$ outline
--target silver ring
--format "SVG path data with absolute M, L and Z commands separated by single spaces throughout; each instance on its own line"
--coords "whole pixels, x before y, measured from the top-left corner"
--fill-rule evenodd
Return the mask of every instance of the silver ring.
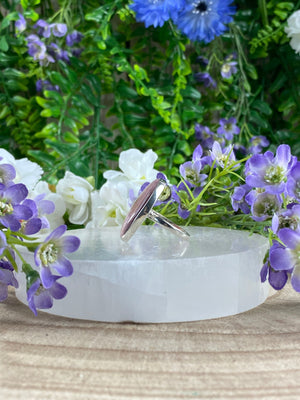
M 127 241 L 130 239 L 142 223 L 148 218 L 165 228 L 178 235 L 185 238 L 190 236 L 188 232 L 165 217 L 152 209 L 167 185 L 163 179 L 156 179 L 148 185 L 136 200 L 127 215 L 121 228 L 120 236 L 122 240 Z

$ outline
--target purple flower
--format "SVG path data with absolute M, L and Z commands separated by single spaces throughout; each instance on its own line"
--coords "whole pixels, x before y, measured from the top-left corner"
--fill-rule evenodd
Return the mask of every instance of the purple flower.
M 178 211 L 177 209 L 178 214 L 182 219 L 186 219 L 190 216 L 190 212 L 186 207 L 185 203 L 190 201 L 191 200 L 191 196 L 188 189 L 192 190 L 192 185 L 187 181 L 183 182 L 181 182 L 178 186 L 178 187 L 174 185 L 172 189 L 172 198 L 174 202 L 178 204 Z M 202 189 L 201 187 L 195 187 L 193 193 L 193 197 L 196 198 L 200 193 Z M 200 205 L 198 205 L 196 209 L 196 211 L 200 211 Z
M 278 232 L 278 236 L 281 241 L 284 245 L 277 242 L 270 247 L 270 263 L 272 268 L 276 271 L 282 271 L 291 272 L 291 283 L 293 287 L 296 291 L 300 292 L 300 265 L 299 261 L 300 251 L 300 233 L 291 229 L 287 228 L 283 228 Z
M 220 122 L 220 125 L 217 130 L 217 132 L 220 137 L 225 136 L 225 137 L 227 140 L 231 140 L 233 139 L 233 135 L 236 135 L 240 133 L 240 129 L 236 124 L 237 122 L 235 118 L 233 117 L 232 117 L 227 120 L 228 119 L 220 119 L 219 124 Z
M 193 154 L 193 158 L 191 162 L 185 162 L 184 164 L 180 165 L 179 171 L 182 177 L 189 182 L 193 186 L 198 186 L 202 184 L 207 177 L 207 175 L 205 174 L 201 174 L 200 172 L 202 168 L 202 158 L 203 150 L 201 146 L 202 145 L 198 145 L 194 151 Z
M 195 126 L 195 136 L 197 140 L 199 140 L 204 148 L 211 149 L 214 141 L 214 132 L 212 132 L 209 128 L 209 127 L 201 125 L 198 123 L 196 123 Z
M 37 92 L 42 92 L 43 90 L 52 91 L 50 90 L 60 91 L 60 89 L 58 85 L 52 85 L 50 81 L 46 80 L 39 79 L 36 83 L 36 88 Z
M 46 194 L 40 194 L 34 198 L 34 201 L 37 207 L 37 214 L 34 215 L 37 216 L 41 219 L 42 223 L 41 229 L 46 229 L 50 228 L 50 226 L 47 217 L 45 217 L 45 214 L 51 214 L 53 213 L 55 209 L 55 205 L 52 201 L 48 200 L 45 199 Z
M 287 281 L 288 277 L 287 272 L 285 271 L 277 271 L 272 268 L 270 264 L 269 258 L 263 266 L 260 273 L 261 278 L 261 282 L 265 282 L 267 278 L 271 286 L 276 290 L 281 290 L 285 285 Z
M 48 47 L 47 49 L 49 54 L 57 60 L 62 60 L 68 63 L 69 63 L 70 60 L 69 59 L 68 52 L 64 50 L 62 50 L 59 46 L 54 43 L 51 43 Z
M 0 164 L 0 183 L 1 183 L 7 186 L 12 185 L 14 180 L 16 176 L 16 171 L 14 167 L 10 164 Z
M 16 31 L 17 34 L 22 33 L 25 29 L 26 31 L 26 21 L 23 15 L 19 13 L 19 19 L 15 21 L 15 25 Z
M 50 30 L 51 28 L 52 34 L 56 37 L 62 37 L 66 35 L 67 31 L 67 25 L 62 23 L 55 23 L 50 25 Z
M 34 28 L 38 29 L 37 33 L 39 34 L 37 35 L 42 35 L 43 37 L 48 38 L 50 37 L 51 33 L 50 25 L 45 21 L 41 19 L 39 20 L 38 20 L 34 26 Z
M 66 42 L 67 46 L 71 46 L 70 47 L 74 45 L 80 43 L 83 37 L 83 34 L 75 30 L 76 31 L 74 31 L 66 36 Z
M 184 183 L 180 183 L 178 187 L 174 185 L 173 188 L 173 197 L 174 201 L 178 204 L 178 209 L 177 211 L 179 216 L 183 219 L 187 219 L 190 215 L 190 211 L 185 207 L 183 202 L 181 198 L 182 194 L 182 192 L 185 196 L 186 197 L 190 197 L 188 193 L 187 189 Z M 186 183 L 189 187 L 188 182 L 186 182 Z M 181 191 L 181 195 L 180 197 L 180 193 Z
M 38 36 L 34 35 L 30 35 L 27 37 L 28 47 L 28 54 L 34 58 L 34 60 L 39 60 L 39 61 L 43 60 L 46 56 L 46 47 L 44 43 L 40 40 Z
M 237 71 L 237 66 L 236 68 L 237 62 L 235 61 L 230 61 L 232 62 L 227 62 L 222 65 L 221 69 L 221 73 L 222 77 L 226 79 L 230 79 L 232 75 L 236 73 Z
M 5 301 L 8 295 L 8 286 L 12 286 L 16 288 L 18 287 L 18 283 L 14 275 L 14 270 L 11 264 L 3 259 L 1 259 L 0 262 L 0 302 Z
M 83 51 L 83 49 L 81 48 L 73 48 L 71 52 L 73 56 L 78 58 L 81 54 Z
M 37 217 L 37 208 L 36 204 L 33 200 L 29 199 L 26 199 L 22 204 L 30 209 L 32 213 L 32 216 L 26 221 L 22 221 L 21 226 L 21 231 L 26 235 L 31 235 L 35 234 L 40 231 L 42 224 L 42 223 L 41 219 Z
M 233 208 L 236 213 L 239 209 L 245 214 L 249 214 L 250 212 L 250 208 L 248 204 L 245 199 L 246 196 L 252 188 L 245 184 L 234 188 L 234 191 L 231 197 L 231 203 Z
M 209 60 L 205 57 L 201 56 L 199 56 L 196 58 L 196 62 L 200 63 L 203 66 L 207 66 L 209 64 Z
M 281 210 L 273 216 L 272 221 L 272 230 L 275 234 L 276 233 L 281 229 L 285 228 L 289 228 L 293 230 L 299 230 L 300 228 L 300 205 L 296 204 L 291 207 L 291 208 L 283 210 Z
M 0 223 L 4 226 L 11 229 L 13 231 L 18 231 L 21 227 L 20 220 L 27 220 L 32 217 L 32 212 L 30 208 L 24 205 L 20 204 L 23 200 L 27 197 L 28 191 L 25 185 L 20 183 L 18 184 L 14 184 L 6 188 L 3 184 L 0 184 Z
M 50 309 L 53 305 L 53 299 L 61 299 L 65 297 L 67 293 L 67 289 L 56 281 L 61 277 L 59 276 L 53 276 L 53 282 L 51 286 L 47 290 L 42 284 L 40 278 L 37 278 L 27 291 L 27 299 L 29 307 L 36 316 L 37 314 L 37 309 Z
M 37 266 L 41 268 L 40 275 L 43 286 L 47 289 L 51 287 L 55 279 L 55 278 L 51 271 L 50 267 L 54 268 L 61 276 L 70 276 L 73 271 L 73 267 L 70 261 L 65 257 L 64 253 L 71 253 L 76 251 L 80 244 L 80 240 L 74 236 L 69 236 L 61 237 L 65 232 L 67 228 L 65 225 L 61 225 L 54 230 L 45 240 L 42 244 L 39 245 L 35 251 L 35 262 Z
M 296 162 L 292 169 L 291 170 L 288 176 L 287 183 L 287 191 L 289 195 L 290 196 L 294 198 L 298 201 L 300 201 L 300 162 Z
M 264 136 L 253 136 L 250 140 L 250 142 L 249 153 L 256 154 L 261 153 L 263 147 L 268 147 L 270 143 L 266 137 Z
M 6 235 L 5 235 L 3 231 L 0 230 L 0 256 L 2 255 L 7 245 Z
M 286 145 L 280 145 L 277 149 L 275 158 L 272 152 L 268 151 L 263 154 L 255 154 L 247 161 L 245 170 L 246 172 L 246 183 L 252 187 L 263 188 L 269 193 L 278 194 L 285 191 L 287 177 L 297 158 L 291 156 L 290 146 Z
M 233 151 L 233 147 L 231 146 L 225 147 L 223 150 L 219 142 L 215 141 L 213 144 L 212 149 L 210 152 L 212 160 L 215 160 L 216 164 L 223 168 L 227 165 L 229 165 L 236 161 L 235 155 Z
M 256 221 L 263 221 L 271 217 L 280 210 L 282 202 L 281 196 L 265 192 L 259 192 L 255 190 L 251 190 L 245 197 L 246 201 L 251 207 L 252 218 Z
M 44 58 L 43 56 L 43 58 L 39 60 L 40 65 L 43 66 L 47 66 L 51 63 L 55 63 L 55 60 L 50 54 L 46 53 Z
M 44 200 L 45 194 L 37 195 L 34 200 L 26 199 L 22 204 L 26 206 L 31 209 L 32 213 L 32 217 L 28 220 L 22 223 L 22 232 L 27 235 L 32 235 L 38 232 L 42 229 L 50 228 L 50 224 L 44 214 L 50 214 L 54 212 L 55 206 L 53 202 L 48 200 Z
M 200 72 L 194 74 L 194 77 L 197 82 L 199 82 L 203 83 L 205 87 L 211 87 L 216 88 L 217 85 L 215 81 L 208 72 Z

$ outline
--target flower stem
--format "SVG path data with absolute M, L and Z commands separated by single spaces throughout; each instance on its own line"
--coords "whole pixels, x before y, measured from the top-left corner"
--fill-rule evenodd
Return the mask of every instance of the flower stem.
M 266 0 L 258 0 L 258 6 L 262 19 L 263 26 L 265 27 L 269 25 L 268 19 L 268 15 L 266 3 Z

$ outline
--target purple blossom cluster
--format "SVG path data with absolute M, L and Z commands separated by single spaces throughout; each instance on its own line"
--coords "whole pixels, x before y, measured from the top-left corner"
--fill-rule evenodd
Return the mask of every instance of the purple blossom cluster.
M 296 291 L 300 291 L 300 266 L 298 262 L 300 254 L 300 189 L 300 162 L 292 155 L 289 145 L 282 144 L 278 147 L 275 155 L 270 151 L 260 154 L 254 154 L 245 164 L 245 184 L 235 188 L 231 198 L 234 211 L 240 210 L 246 214 L 250 214 L 255 221 L 270 221 L 270 228 L 275 238 L 269 252 L 269 256 L 262 269 L 261 274 L 262 282 L 268 278 L 269 282 L 275 289 L 279 290 L 286 284 L 289 273 L 291 277 L 291 283 Z
M 13 183 L 16 176 L 15 168 L 11 164 L 2 163 L 0 158 L 0 302 L 8 297 L 8 286 L 18 287 L 17 275 L 18 269 L 16 259 L 17 253 L 14 245 L 36 247 L 34 255 L 35 264 L 34 268 L 27 264 L 23 264 L 22 269 L 26 276 L 26 280 L 31 283 L 27 285 L 27 298 L 29 306 L 36 316 L 38 310 L 52 307 L 53 299 L 60 299 L 66 296 L 67 289 L 57 281 L 63 277 L 70 276 L 73 271 L 72 263 L 66 258 L 65 253 L 71 253 L 78 249 L 80 242 L 76 236 L 63 236 L 66 230 L 66 225 L 58 226 L 42 243 L 26 242 L 27 238 L 40 232 L 41 229 L 49 228 L 47 215 L 52 213 L 55 207 L 53 202 L 45 199 L 45 195 L 39 195 L 33 199 L 28 198 L 28 189 L 23 183 Z
M 59 60 L 62 60 L 69 64 L 70 60 L 70 55 L 77 56 L 80 54 L 81 50 L 75 46 L 80 43 L 83 37 L 81 33 L 75 30 L 71 32 L 68 32 L 68 28 L 66 24 L 62 23 L 53 23 L 49 24 L 46 20 L 40 19 L 32 26 L 28 27 L 26 20 L 22 14 L 19 14 L 19 19 L 15 22 L 16 33 L 18 34 L 29 31 L 29 35 L 26 38 L 28 49 L 28 54 L 36 61 L 38 61 L 41 66 L 47 66 L 51 63 L 54 63 Z M 55 90 L 54 87 L 49 90 Z

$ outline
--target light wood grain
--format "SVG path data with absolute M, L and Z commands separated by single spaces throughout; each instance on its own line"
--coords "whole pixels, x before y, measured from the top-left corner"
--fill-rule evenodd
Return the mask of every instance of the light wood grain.
M 56 400 L 157 399 L 290 399 L 300 400 L 300 296 L 288 288 L 268 298 L 266 303 L 251 311 L 232 317 L 189 323 L 163 324 L 113 324 L 74 320 L 52 316 L 42 313 L 36 317 L 10 293 L 8 301 L 0 304 L 0 399 L 45 400 L 52 399 Z

